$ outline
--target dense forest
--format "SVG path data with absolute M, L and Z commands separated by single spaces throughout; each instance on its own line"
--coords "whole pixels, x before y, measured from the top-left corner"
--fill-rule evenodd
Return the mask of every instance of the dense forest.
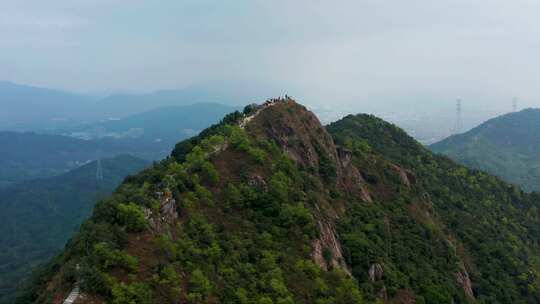
M 540 202 L 540 194 L 525 194 L 521 189 L 484 172 L 467 168 L 456 164 L 446 157 L 435 155 L 422 147 L 398 128 L 372 116 L 366 115 L 348 116 L 341 121 L 330 125 L 329 129 L 338 143 L 356 142 L 360 147 L 368 147 L 370 151 L 404 167 L 414 170 L 414 178 L 428 203 L 427 209 L 423 215 L 433 229 L 432 233 L 438 231 L 447 235 L 447 244 L 455 253 L 458 258 L 458 265 L 468 272 L 473 293 L 478 303 L 535 303 L 539 301 L 539 266 L 540 249 L 538 245 L 540 221 L 537 207 Z M 442 286 L 431 290 L 439 290 L 447 292 L 447 288 Z
M 540 135 L 538 131 L 540 127 L 540 109 L 526 109 L 519 112 L 515 112 L 496 117 L 465 133 L 452 136 L 429 147 L 432 151 L 446 155 L 458 162 L 470 167 L 486 171 L 517 185 L 528 191 L 540 191 Z
M 324 128 L 313 114 L 292 99 L 270 100 L 262 106 L 248 106 L 242 111 L 227 115 L 222 122 L 207 129 L 198 136 L 178 144 L 169 158 L 125 180 L 113 195 L 99 201 L 92 215 L 68 243 L 63 253 L 36 274 L 30 285 L 21 291 L 16 303 L 60 303 L 76 283 L 86 295 L 76 303 L 319 303 L 538 303 L 540 299 L 540 265 L 538 195 L 526 193 L 486 173 L 469 169 L 428 151 L 397 127 L 369 115 L 349 116 Z
M 127 175 L 135 173 L 147 166 L 149 162 L 127 155 L 121 155 L 110 159 L 103 159 L 101 163 L 103 180 L 96 180 L 97 165 L 95 161 L 69 172 L 58 176 L 34 180 L 16 184 L 0 190 L 0 205 L 2 209 L 0 216 L 0 280 L 0 303 L 11 303 L 16 289 L 34 268 L 59 253 L 67 241 L 87 217 L 91 215 L 94 204 L 100 198 L 109 195 L 122 181 Z

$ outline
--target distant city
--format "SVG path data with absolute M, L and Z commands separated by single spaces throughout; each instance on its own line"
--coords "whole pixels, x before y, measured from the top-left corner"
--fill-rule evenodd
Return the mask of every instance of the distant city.
M 437 142 L 454 134 L 465 132 L 473 128 L 490 119 L 511 111 L 499 108 L 488 108 L 484 110 L 479 110 L 476 108 L 472 110 L 462 110 L 459 130 L 456 130 L 456 121 L 457 119 L 455 110 L 411 113 L 410 111 L 404 111 L 402 108 L 395 111 L 373 111 L 373 114 L 400 127 L 424 145 L 428 145 Z M 335 121 L 350 113 L 342 110 L 335 110 L 323 108 L 314 108 L 313 111 L 320 117 L 321 121 L 325 124 Z

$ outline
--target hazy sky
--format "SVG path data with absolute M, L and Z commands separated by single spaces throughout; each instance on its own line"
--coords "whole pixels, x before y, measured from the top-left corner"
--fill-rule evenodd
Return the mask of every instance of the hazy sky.
M 239 0 L 230 1 L 132 0 L 19 0 L 0 3 L 0 79 L 21 83 L 86 92 L 98 92 L 119 90 L 140 92 L 166 88 L 177 88 L 210 81 L 228 81 L 269 85 L 320 103 L 380 102 L 386 98 L 416 98 L 453 100 L 457 97 L 482 100 L 488 103 L 509 105 L 511 96 L 518 95 L 523 104 L 535 104 L 540 98 L 540 0 L 411 0 L 329 1 L 307 0 Z

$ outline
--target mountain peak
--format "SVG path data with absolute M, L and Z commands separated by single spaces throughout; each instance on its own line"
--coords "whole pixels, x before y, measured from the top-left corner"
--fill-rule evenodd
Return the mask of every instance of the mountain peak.
M 277 99 L 268 101 L 252 116 L 248 116 L 245 120 L 252 120 L 252 123 L 246 125 L 246 131 L 256 137 L 265 137 L 270 140 L 275 141 L 295 162 L 304 166 L 316 166 L 320 163 L 319 154 L 323 153 L 328 155 L 335 162 L 337 162 L 337 155 L 332 138 L 324 128 L 314 113 L 313 113 L 292 99 Z

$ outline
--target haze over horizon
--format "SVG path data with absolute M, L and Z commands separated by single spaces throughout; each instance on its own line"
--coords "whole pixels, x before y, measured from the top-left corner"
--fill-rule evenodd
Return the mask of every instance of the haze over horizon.
M 406 3 L 371 1 L 342 1 L 338 4 L 321 1 L 236 1 L 232 3 L 209 1 L 164 1 L 157 5 L 151 1 L 114 2 L 85 0 L 76 2 L 64 0 L 49 2 L 28 0 L 3 4 L 0 16 L 1 47 L 4 55 L 0 57 L 0 79 L 20 83 L 86 93 L 134 92 L 138 93 L 164 89 L 174 89 L 197 85 L 230 83 L 273 88 L 268 92 L 288 92 L 312 105 L 336 107 L 379 106 L 391 99 L 407 104 L 407 100 L 420 100 L 422 104 L 443 103 L 451 105 L 458 96 L 482 107 L 509 109 L 512 96 L 520 97 L 520 107 L 540 105 L 538 92 L 540 60 L 531 60 L 540 50 L 539 36 L 540 24 L 536 16 L 540 3 L 527 0 L 509 1 L 410 1 Z

